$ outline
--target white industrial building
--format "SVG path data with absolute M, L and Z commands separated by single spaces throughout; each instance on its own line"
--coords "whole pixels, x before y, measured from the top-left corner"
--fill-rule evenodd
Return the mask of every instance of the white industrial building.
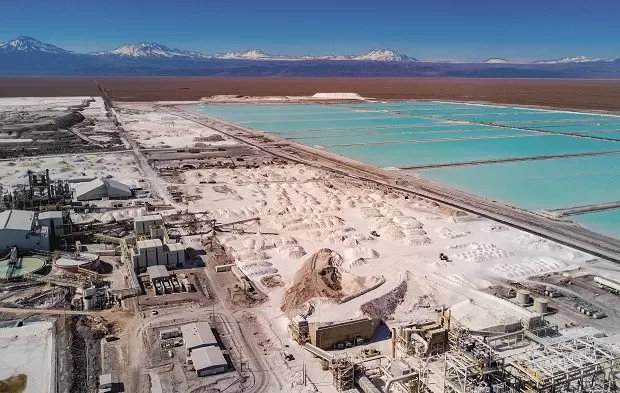
M 163 226 L 163 218 L 159 213 L 154 215 L 149 215 L 137 217 L 134 220 L 134 227 L 135 233 L 138 237 L 138 235 L 151 234 L 151 229 L 154 227 L 159 227 Z
M 219 349 L 217 341 L 209 323 L 205 322 L 196 322 L 180 326 L 186 350 L 188 354 L 192 354 L 195 349 L 206 347 L 215 347 Z
M 75 199 L 78 201 L 85 201 L 102 199 L 106 198 L 113 199 L 124 199 L 131 198 L 133 194 L 129 186 L 126 185 L 115 180 L 103 178 L 104 179 L 96 179 L 89 182 L 77 184 L 75 190 Z
M 134 250 L 132 250 L 133 269 L 146 268 L 150 266 L 161 265 L 175 267 L 179 264 L 185 264 L 185 247 L 181 244 L 176 243 L 168 244 L 162 244 L 161 239 L 150 239 L 148 240 L 140 240 L 136 242 L 136 246 Z
M 39 250 L 50 251 L 50 231 L 48 226 L 51 223 L 56 226 L 56 220 L 49 220 L 46 218 L 42 221 L 48 225 L 44 226 L 38 218 L 39 213 L 31 211 L 19 210 L 7 210 L 0 213 L 0 251 L 4 252 L 8 252 L 12 247 L 16 247 L 20 250 Z M 48 212 L 50 216 L 62 216 L 62 212 Z
M 202 377 L 222 373 L 228 371 L 228 364 L 222 352 L 219 347 L 202 347 L 192 351 L 191 356 L 192 363 L 198 376 Z

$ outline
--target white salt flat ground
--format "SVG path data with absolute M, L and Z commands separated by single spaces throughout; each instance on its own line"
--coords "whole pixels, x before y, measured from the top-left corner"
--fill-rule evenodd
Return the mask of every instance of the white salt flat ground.
M 51 322 L 30 322 L 21 327 L 13 328 L 0 328 L 0 379 L 4 379 L 17 374 L 24 374 L 28 377 L 25 393 L 45 393 L 52 392 L 53 374 L 56 371 L 52 370 L 54 351 L 54 347 L 52 330 L 53 326 Z

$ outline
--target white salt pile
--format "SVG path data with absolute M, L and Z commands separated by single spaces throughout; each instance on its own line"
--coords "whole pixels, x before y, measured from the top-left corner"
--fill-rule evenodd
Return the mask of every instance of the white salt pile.
M 454 255 L 454 258 L 477 263 L 489 261 L 509 257 L 515 254 L 512 252 L 501 249 L 492 244 L 485 244 L 471 243 L 465 247 L 466 251 L 463 251 Z
M 493 266 L 492 271 L 496 274 L 507 278 L 526 277 L 551 272 L 555 272 L 569 269 L 571 266 L 566 262 L 550 257 L 546 257 L 530 257 L 524 258 L 522 263 L 500 264 Z

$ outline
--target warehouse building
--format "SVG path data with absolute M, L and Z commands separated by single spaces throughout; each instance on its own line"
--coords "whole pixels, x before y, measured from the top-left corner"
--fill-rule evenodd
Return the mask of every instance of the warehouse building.
M 75 191 L 75 199 L 78 201 L 87 201 L 107 198 L 112 199 L 127 199 L 132 197 L 133 193 L 129 186 L 112 179 L 107 179 L 96 179 L 89 182 L 77 184 Z
M 185 263 L 185 249 L 184 245 L 178 243 L 166 244 L 162 244 L 161 239 L 151 239 L 147 240 L 141 240 L 136 242 L 136 246 L 134 250 L 132 250 L 132 259 L 134 269 L 146 268 L 150 266 L 163 265 L 170 267 L 174 267 Z
M 369 340 L 371 340 L 380 321 L 379 319 L 363 318 L 334 323 L 319 323 L 310 324 L 309 331 L 310 341 L 312 345 L 325 350 L 338 349 L 360 344 Z
M 195 349 L 206 347 L 214 347 L 219 349 L 217 341 L 209 323 L 205 322 L 196 322 L 190 324 L 182 325 L 181 329 L 186 350 L 188 354 L 192 354 Z
M 31 211 L 19 210 L 7 210 L 0 213 L 0 251 L 4 252 L 8 252 L 12 247 L 16 247 L 20 250 L 39 250 L 50 251 L 51 246 L 50 237 L 50 231 L 48 225 L 42 225 L 38 218 L 39 213 Z
M 227 372 L 229 368 L 226 360 L 220 348 L 216 347 L 204 347 L 193 350 L 191 354 L 191 360 L 198 376 L 203 377 Z

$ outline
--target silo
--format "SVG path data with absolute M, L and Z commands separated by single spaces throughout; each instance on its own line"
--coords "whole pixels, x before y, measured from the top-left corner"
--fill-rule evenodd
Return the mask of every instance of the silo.
M 543 314 L 547 313 L 548 304 L 548 300 L 543 298 L 537 298 L 535 299 L 534 300 L 534 311 L 538 313 Z
M 517 292 L 516 299 L 517 303 L 521 305 L 525 305 L 530 303 L 530 292 L 525 290 L 518 290 Z

